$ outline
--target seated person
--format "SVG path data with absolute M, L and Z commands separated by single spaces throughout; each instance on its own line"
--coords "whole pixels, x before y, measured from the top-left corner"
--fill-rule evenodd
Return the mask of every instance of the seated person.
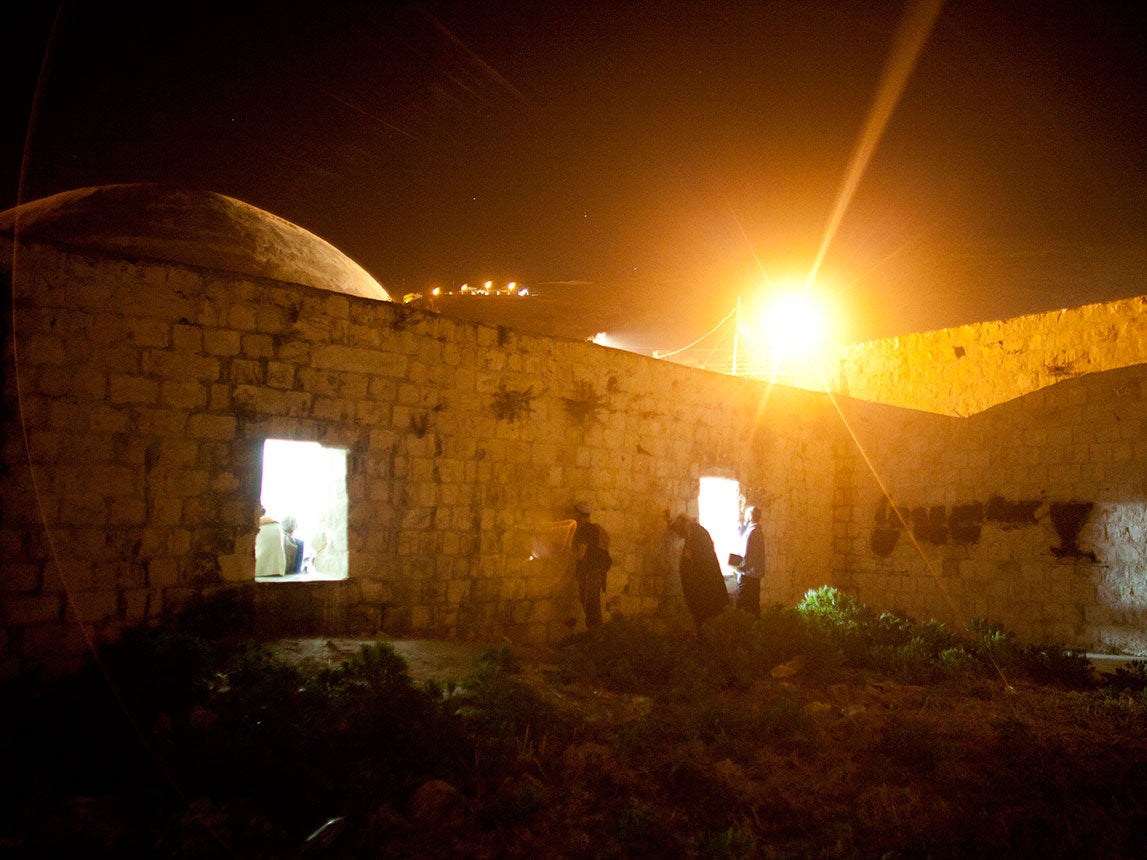
M 289 574 L 301 572 L 304 553 L 302 540 L 293 536 L 298 525 L 295 517 L 288 515 L 282 519 L 283 539 L 283 544 L 285 556 L 285 572 Z
M 265 508 L 259 507 L 259 530 L 256 538 L 255 553 L 256 567 L 255 571 L 256 577 L 282 576 L 286 570 L 286 560 L 284 548 L 284 536 L 278 521 L 266 514 Z

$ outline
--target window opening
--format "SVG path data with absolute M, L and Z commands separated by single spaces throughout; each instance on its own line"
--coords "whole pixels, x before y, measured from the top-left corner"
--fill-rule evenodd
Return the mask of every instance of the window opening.
M 264 511 L 256 544 L 256 579 L 263 581 L 333 580 L 347 578 L 347 449 L 323 447 L 319 443 L 266 438 L 264 442 L 260 500 Z M 294 566 L 290 563 L 293 549 L 297 554 L 300 544 L 301 551 Z M 292 547 L 289 536 L 299 543 Z
M 718 559 L 722 565 L 724 575 L 731 576 L 734 572 L 727 564 L 730 553 L 743 554 L 741 498 L 739 484 L 736 480 L 717 477 L 701 477 L 698 499 L 698 521 L 711 534 Z

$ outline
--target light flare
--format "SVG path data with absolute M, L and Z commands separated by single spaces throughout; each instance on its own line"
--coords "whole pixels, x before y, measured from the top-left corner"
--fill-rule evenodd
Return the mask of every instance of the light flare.
M 813 282 L 855 192 L 865 172 L 867 165 L 904 90 L 943 5 L 943 0 L 917 0 L 909 3 L 896 34 L 893 46 L 873 103 L 846 172 L 844 181 L 836 199 L 818 254 L 808 276 L 808 284 Z
M 777 360 L 806 360 L 818 354 L 829 341 L 831 328 L 829 311 L 820 296 L 807 290 L 776 293 L 761 317 L 761 328 L 768 352 Z

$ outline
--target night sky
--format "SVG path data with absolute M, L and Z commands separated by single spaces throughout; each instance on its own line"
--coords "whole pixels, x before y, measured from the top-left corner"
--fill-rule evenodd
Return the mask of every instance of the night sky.
M 1 208 L 74 187 L 151 180 L 231 195 L 296 223 L 336 244 L 395 294 L 512 278 L 542 293 L 577 295 L 616 311 L 617 331 L 637 348 L 672 348 L 701 335 L 743 297 L 790 279 L 801 284 L 817 258 L 895 46 L 906 5 L 893 2 L 554 2 L 246 3 L 73 3 L 23 11 L 14 21 L 7 79 L 14 87 Z M 1141 2 L 1064 3 L 1053 0 L 977 0 L 943 4 L 824 254 L 817 278 L 848 314 L 845 338 L 855 341 L 1147 293 L 1147 15 Z

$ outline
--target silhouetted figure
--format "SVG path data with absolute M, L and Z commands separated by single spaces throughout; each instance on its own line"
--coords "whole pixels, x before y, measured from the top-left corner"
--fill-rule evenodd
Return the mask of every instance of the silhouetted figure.
M 699 631 L 704 623 L 719 614 L 728 605 L 729 597 L 710 533 L 696 521 L 684 515 L 677 515 L 670 525 L 671 530 L 684 540 L 680 560 L 680 578 L 685 601 Z
M 590 521 L 591 509 L 587 502 L 579 502 L 573 507 L 577 524 L 572 540 L 572 549 L 575 561 L 575 576 L 578 586 L 578 595 L 584 611 L 587 630 L 602 624 L 601 595 L 605 589 L 605 575 L 613 563 L 609 551 L 609 536 L 601 526 Z
M 764 538 L 760 523 L 761 512 L 759 506 L 753 506 L 748 509 L 748 525 L 744 534 L 745 542 L 744 554 L 741 562 L 736 566 L 738 586 L 736 606 L 759 618 L 760 615 L 760 597 L 761 581 L 765 568 L 765 553 Z

